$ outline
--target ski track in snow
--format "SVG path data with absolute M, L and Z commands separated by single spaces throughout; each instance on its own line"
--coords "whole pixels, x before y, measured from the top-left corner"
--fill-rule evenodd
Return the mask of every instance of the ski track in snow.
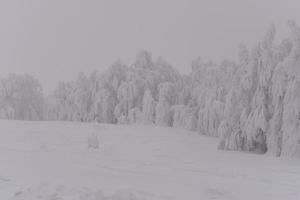
M 195 199 L 236 200 L 241 199 L 249 200 L 258 199 L 269 200 L 283 199 L 296 200 L 300 199 L 300 162 L 296 160 L 291 160 L 262 155 L 217 150 L 217 139 L 201 136 L 193 132 L 172 128 L 157 127 L 142 125 L 117 125 L 59 122 L 38 122 L 0 121 L 0 199 L 19 200 L 112 200 L 166 199 L 170 200 Z M 87 139 L 92 133 L 96 134 L 100 142 L 100 149 L 88 149 Z

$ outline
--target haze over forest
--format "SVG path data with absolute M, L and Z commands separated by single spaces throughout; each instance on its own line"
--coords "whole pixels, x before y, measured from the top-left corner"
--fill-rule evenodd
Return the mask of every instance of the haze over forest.
M 0 3 L 0 73 L 2 77 L 10 73 L 28 74 L 32 75 L 40 80 L 46 93 L 49 94 L 53 92 L 59 81 L 70 81 L 80 72 L 89 73 L 95 69 L 102 71 L 107 68 L 114 62 L 119 59 L 129 64 L 134 62 L 136 53 L 144 49 L 150 51 L 155 58 L 161 56 L 181 72 L 186 73 L 190 72 L 192 61 L 199 56 L 206 61 L 211 60 L 218 63 L 225 59 L 238 61 L 237 53 L 239 44 L 244 43 L 251 49 L 263 35 L 265 31 L 273 22 L 276 26 L 278 39 L 290 34 L 286 28 L 286 21 L 290 19 L 300 22 L 299 1 L 295 0 L 253 0 L 249 1 L 229 0 L 225 1 L 191 0 L 182 1 L 178 0 L 158 0 L 148 1 L 144 0 L 112 1 L 104 0 L 96 1 L 64 0 L 41 1 L 35 0 L 28 1 L 4 0 Z

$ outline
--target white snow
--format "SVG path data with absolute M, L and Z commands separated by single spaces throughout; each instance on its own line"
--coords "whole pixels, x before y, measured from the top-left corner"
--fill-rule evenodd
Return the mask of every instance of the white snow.
M 300 199 L 300 161 L 283 158 L 229 151 L 217 151 L 218 139 L 198 135 L 194 132 L 173 128 L 149 126 L 145 125 L 117 125 L 62 122 L 40 122 L 0 121 L 0 200 L 19 200 L 118 200 L 153 199 L 184 200 L 215 199 L 272 200 L 281 199 L 296 200 Z M 88 139 L 92 133 L 99 139 L 99 149 L 88 148 Z

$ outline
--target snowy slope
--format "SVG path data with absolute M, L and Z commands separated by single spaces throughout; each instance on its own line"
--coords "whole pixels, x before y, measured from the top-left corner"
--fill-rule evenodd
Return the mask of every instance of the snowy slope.
M 117 125 L 59 122 L 38 122 L 0 121 L 0 199 L 21 200 L 64 200 L 139 199 L 227 199 L 231 200 L 238 199 L 250 200 L 257 199 L 269 200 L 284 199 L 295 200 L 300 199 L 300 162 L 295 160 L 289 160 L 260 155 L 217 150 L 217 139 L 201 136 L 193 132 L 178 129 L 137 125 Z M 88 149 L 88 136 L 96 134 L 100 142 L 100 149 Z

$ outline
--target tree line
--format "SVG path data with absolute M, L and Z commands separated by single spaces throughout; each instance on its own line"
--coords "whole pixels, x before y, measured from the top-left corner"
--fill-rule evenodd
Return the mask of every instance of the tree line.
M 59 120 L 107 123 L 142 123 L 181 128 L 196 131 L 202 134 L 220 138 L 219 149 L 250 151 L 261 153 L 268 153 L 278 156 L 300 156 L 300 150 L 300 29 L 294 21 L 289 21 L 290 36 L 279 41 L 275 41 L 275 26 L 271 26 L 262 40 L 257 43 L 254 48 L 249 49 L 244 45 L 240 45 L 238 62 L 226 60 L 220 63 L 208 62 L 198 58 L 192 62 L 190 75 L 180 74 L 175 68 L 162 58 L 153 59 L 150 52 L 142 51 L 137 54 L 135 61 L 131 65 L 127 65 L 121 61 L 116 62 L 102 72 L 94 71 L 88 75 L 81 72 L 73 81 L 59 83 L 53 94 L 49 96 L 43 95 L 42 87 L 38 80 L 28 75 L 19 75 L 13 74 L 0 80 L 0 118 L 5 119 L 30 120 Z

